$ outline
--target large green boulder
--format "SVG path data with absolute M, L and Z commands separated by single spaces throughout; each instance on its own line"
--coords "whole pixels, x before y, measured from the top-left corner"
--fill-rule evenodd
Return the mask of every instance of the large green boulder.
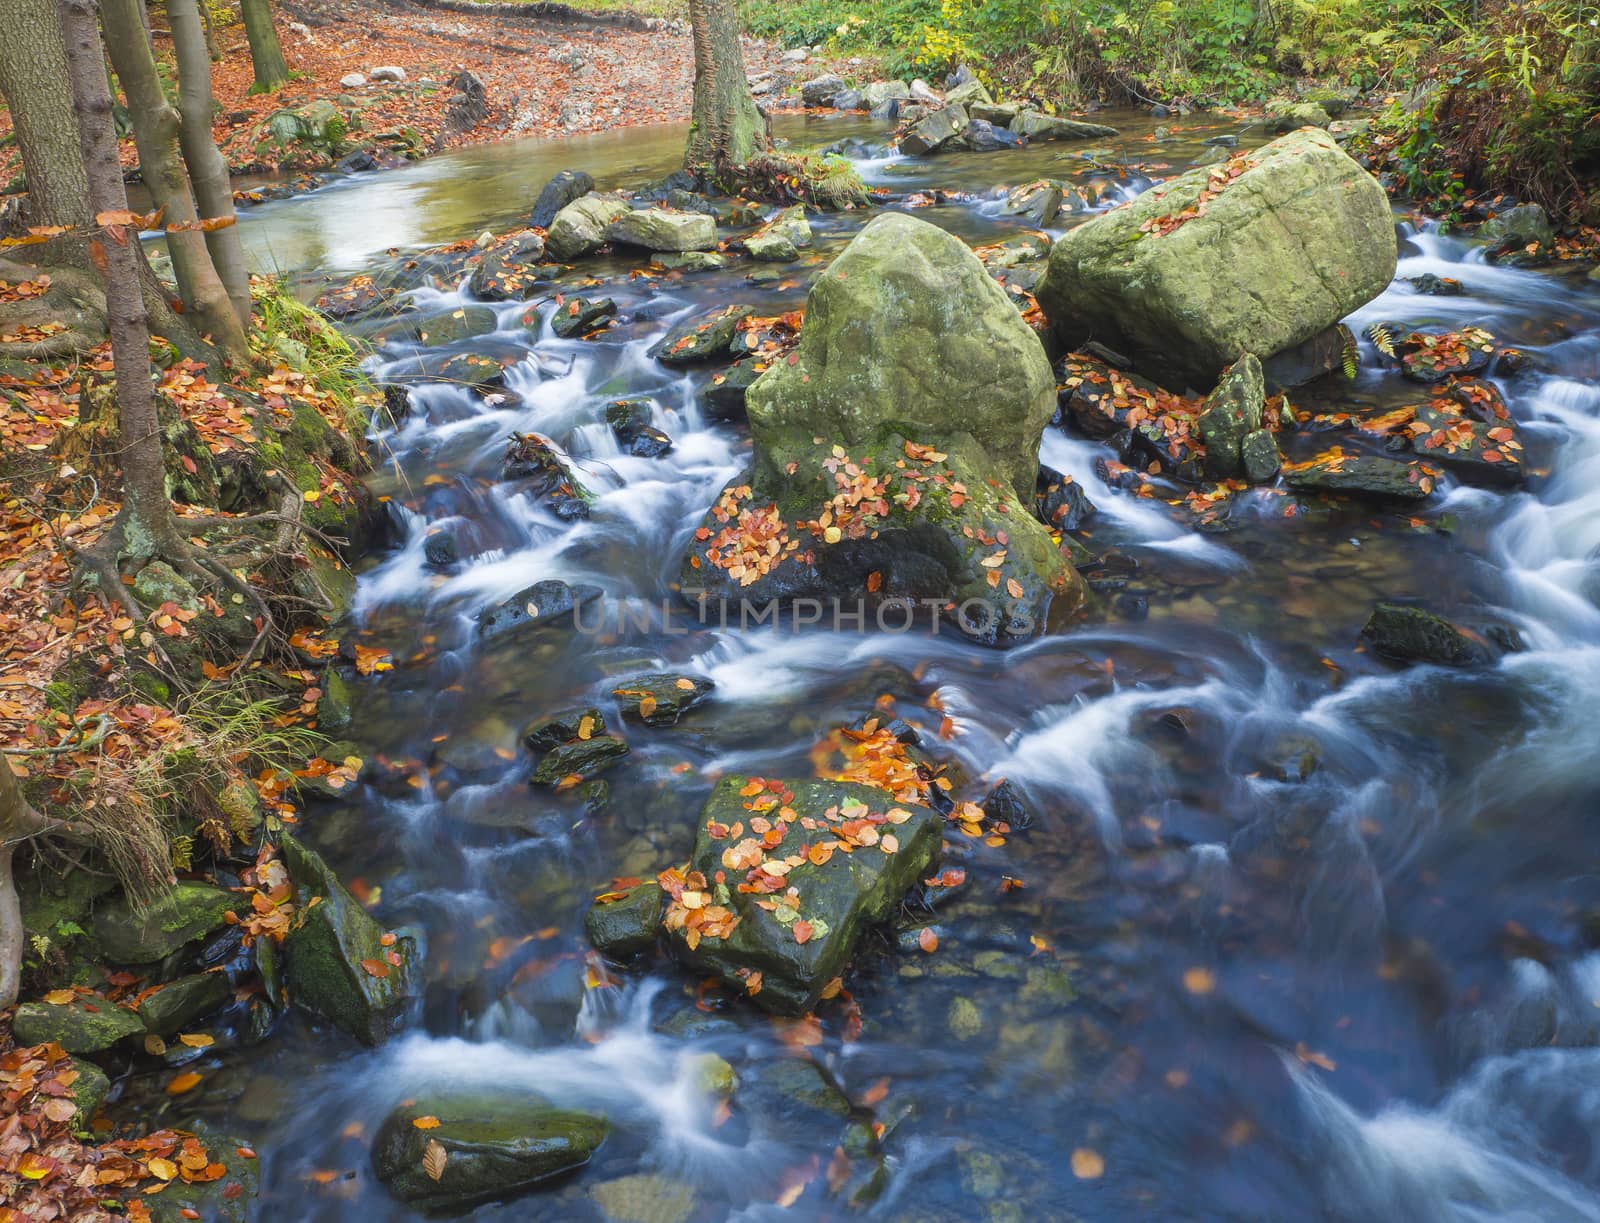
M 482 1201 L 519 1194 L 586 1165 L 610 1130 L 603 1117 L 557 1108 L 532 1093 L 459 1090 L 423 1094 L 396 1109 L 383 1123 L 372 1146 L 372 1162 L 378 1178 L 395 1197 L 418 1210 L 450 1213 Z
M 681 574 L 682 589 L 705 610 L 739 600 L 868 599 L 877 605 L 924 599 L 974 607 L 954 627 L 987 644 L 1005 644 L 1031 636 L 1050 614 L 1074 610 L 1084 601 L 1084 584 L 1031 513 L 1041 432 L 1055 410 L 1055 385 L 1042 344 L 977 258 L 959 239 L 921 220 L 890 212 L 867 225 L 812 286 L 798 350 L 772 364 L 745 395 L 754 444 L 753 469 L 727 487 L 695 536 Z
M 928 807 L 900 803 L 876 787 L 836 782 L 800 780 L 777 782 L 732 775 L 720 780 L 701 811 L 684 888 L 668 907 L 665 923 L 674 952 L 695 971 L 713 974 L 769 1011 L 790 1015 L 811 1011 L 832 979 L 844 973 L 862 933 L 887 919 L 908 891 L 929 874 L 941 850 L 943 818 Z
M 714 249 L 717 241 L 715 219 L 707 214 L 653 207 L 621 214 L 607 226 L 607 237 L 612 242 L 641 247 L 651 251 L 666 252 L 708 251 Z
M 1023 110 L 1012 118 L 1009 125 L 1012 132 L 1034 142 L 1061 140 L 1078 140 L 1103 139 L 1118 136 L 1117 129 L 1106 125 L 1045 115 L 1037 111 Z
M 607 230 L 612 221 L 631 211 L 628 202 L 619 196 L 591 192 L 560 209 L 551 222 L 546 239 L 547 250 L 556 259 L 569 260 L 593 252 L 605 244 Z
M 318 853 L 284 833 L 282 847 L 285 864 L 296 891 L 296 922 L 284 941 L 285 977 L 289 998 L 367 1045 L 380 1045 L 400 1019 L 418 985 L 415 940 L 403 936 L 384 946 L 384 930 L 346 889 Z
M 244 902 L 235 894 L 205 883 L 181 882 L 143 909 L 136 909 L 124 898 L 97 910 L 93 927 L 105 958 L 115 963 L 144 964 L 157 962 L 187 944 L 223 926 L 229 913 L 240 909 Z
M 1324 132 L 1309 129 L 1295 132 L 1223 164 L 1198 168 L 1152 188 L 1130 202 L 1073 229 L 1055 244 L 1038 297 L 1057 334 L 1071 348 L 1094 338 L 1131 357 L 1136 368 L 1174 389 L 1210 388 L 1224 368 L 1248 351 L 1263 359 L 1309 340 L 1382 292 L 1395 273 L 1396 245 L 1388 199 L 1381 186 Z

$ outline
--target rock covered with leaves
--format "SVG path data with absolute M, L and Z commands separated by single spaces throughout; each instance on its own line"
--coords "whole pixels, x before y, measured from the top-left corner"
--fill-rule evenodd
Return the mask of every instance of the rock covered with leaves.
M 669 898 L 664 923 L 675 952 L 695 970 L 713 974 L 766 1009 L 784 1015 L 811 1011 L 849 962 L 862 932 L 887 918 L 903 896 L 930 872 L 940 852 L 943 819 L 927 806 L 898 802 L 877 787 L 839 782 L 733 777 L 720 781 L 700 813 L 691 860 L 685 869 L 663 872 L 658 883 Z
M 1070 348 L 1094 338 L 1132 357 L 1136 368 L 1173 388 L 1211 387 L 1222 369 L 1250 351 L 1263 360 L 1320 335 L 1387 288 L 1396 267 L 1396 246 L 1388 198 L 1375 180 L 1321 131 L 1308 128 L 1280 138 L 1256 150 L 1176 177 L 1072 230 L 1055 245 L 1038 298 L 1057 333 Z
M 680 580 L 704 613 L 740 600 L 861 599 L 868 604 L 928 598 L 971 613 L 950 618 L 962 632 L 990 644 L 1005 644 L 1031 636 L 1049 615 L 1077 609 L 1085 589 L 1049 534 L 1032 516 L 1039 439 L 1054 410 L 1055 383 L 1040 342 L 974 254 L 956 238 L 918 219 L 892 213 L 871 221 L 819 278 L 810 293 L 798 348 L 772 363 L 746 394 L 755 452 L 753 470 L 726 488 L 694 536 Z

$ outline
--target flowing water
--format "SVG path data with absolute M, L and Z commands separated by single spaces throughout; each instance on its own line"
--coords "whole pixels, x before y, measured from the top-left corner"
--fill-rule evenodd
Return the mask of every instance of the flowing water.
M 691 628 L 668 591 L 689 532 L 749 451 L 744 428 L 706 422 L 696 396 L 708 375 L 666 371 L 644 349 L 689 311 L 742 299 L 773 313 L 803 303 L 805 270 L 756 287 L 746 270 L 630 281 L 626 262 L 584 265 L 622 307 L 618 324 L 587 343 L 517 329 L 508 303 L 496 341 L 522 345 L 510 407 L 443 385 L 416 390 L 410 422 L 374 442 L 398 538 L 364 563 L 358 605 L 363 639 L 394 650 L 396 670 L 363 683 L 358 722 L 379 778 L 344 805 L 308 813 L 304 834 L 377 899 L 381 920 L 425 932 L 430 988 L 410 1031 L 373 1052 L 290 1015 L 264 1044 L 211 1058 L 205 1087 L 167 1108 L 248 1138 L 262 1153 L 264 1218 L 409 1219 L 371 1177 L 367 1141 L 389 1108 L 442 1082 L 529 1090 L 610 1116 L 614 1137 L 570 1185 L 476 1211 L 481 1219 L 601 1219 L 591 1186 L 642 1171 L 692 1185 L 694 1219 L 832 1218 L 848 1213 L 824 1184 L 840 1121 L 759 1084 L 797 1051 L 797 1037 L 746 1006 L 699 1010 L 693 980 L 666 962 L 609 987 L 586 978 L 582 913 L 612 876 L 648 873 L 685 858 L 698 806 L 719 772 L 806 775 L 819 736 L 885 698 L 973 782 L 1004 776 L 1026 787 L 1040 818 L 999 847 L 954 834 L 946 862 L 966 869 L 967 885 L 937 909 L 935 955 L 889 937 L 865 948 L 850 979 L 860 1034 L 836 1008 L 806 1054 L 883 1132 L 889 1180 L 869 1219 L 1600 1219 L 1600 874 L 1600 290 L 1579 275 L 1488 267 L 1470 243 L 1423 231 L 1404 243 L 1398 279 L 1351 322 L 1475 323 L 1541 357 L 1547 371 L 1502 383 L 1538 474 L 1521 493 L 1450 489 L 1412 519 L 1357 506 L 1286 518 L 1260 493 L 1202 535 L 1177 511 L 1106 488 L 1092 468 L 1101 446 L 1048 429 L 1041 457 L 1084 483 L 1097 507 L 1092 542 L 1117 562 L 1091 622 L 1004 653 L 933 635 Z M 301 274 L 360 271 L 400 251 L 514 225 L 552 171 L 581 166 L 606 187 L 636 187 L 672 169 L 683 132 L 664 128 L 462 151 L 249 212 L 241 229 L 257 264 Z M 968 192 L 917 212 L 973 241 L 1018 228 L 995 214 L 991 188 L 1044 175 L 1104 180 L 1107 203 L 1196 158 L 1221 121 L 1173 120 L 1163 141 L 1147 117 L 1116 114 L 1124 171 L 1088 163 L 1069 145 L 909 162 L 870 147 L 882 131 L 859 119 L 789 121 L 781 130 L 801 145 L 851 138 L 868 179 L 900 190 Z M 715 697 L 671 730 L 625 730 L 632 747 L 600 813 L 531 786 L 515 732 L 532 715 L 607 697 L 618 676 L 669 667 L 715 680 Z M 1393 670 L 1355 647 L 1373 601 L 1417 595 L 1439 610 L 1485 607 L 1516 627 L 1527 647 L 1487 671 Z M 471 632 L 477 611 L 544 577 L 595 583 L 635 618 L 597 635 L 544 629 L 486 649 Z M 560 441 L 598 498 L 590 520 L 569 526 L 495 483 L 507 433 L 532 429 Z M 604 403 L 644 395 L 676 447 L 660 460 L 621 455 L 601 420 Z M 744 1083 L 726 1120 L 696 1086 L 690 1056 L 709 1048 L 729 1058 Z M 424 532 L 451 520 L 475 554 L 448 575 L 424 567 Z M 1403 398 L 1394 376 L 1369 369 L 1324 400 Z M 1465 296 L 1422 297 L 1405 280 L 1428 271 L 1461 279 Z M 824 258 L 867 219 L 846 214 L 817 224 Z M 795 1173 L 814 1176 L 787 1211 L 774 1202 Z

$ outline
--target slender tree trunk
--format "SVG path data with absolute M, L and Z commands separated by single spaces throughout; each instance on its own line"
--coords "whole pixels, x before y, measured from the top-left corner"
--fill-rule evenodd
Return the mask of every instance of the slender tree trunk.
M 241 13 L 245 27 L 254 70 L 255 90 L 263 92 L 270 91 L 289 79 L 289 72 L 274 25 L 270 0 L 240 0 Z
M 0 753 L 0 1012 L 17 1002 L 24 937 L 20 904 L 12 872 L 14 847 L 17 843 L 48 829 L 52 824 L 27 802 L 5 755 Z
M 58 0 L 66 53 L 67 73 L 78 118 L 81 156 L 87 179 L 90 209 L 100 230 L 89 241 L 90 260 L 104 277 L 119 410 L 123 504 L 117 521 L 126 547 L 137 554 L 187 556 L 187 547 L 178 532 L 167 493 L 163 443 L 152 385 L 149 349 L 150 334 L 140 284 L 138 235 L 113 224 L 100 224 L 99 217 L 128 210 L 111 115 L 112 106 L 103 71 L 104 56 L 96 16 L 96 0 Z
M 687 168 L 719 170 L 742 165 L 770 147 L 766 121 L 750 92 L 741 48 L 739 24 L 734 0 L 689 0 L 695 61 L 692 125 L 684 162 Z
M 28 189 L 30 222 L 35 225 L 80 227 L 89 221 L 87 187 L 78 147 L 77 127 L 66 81 L 66 65 L 54 0 L 0 0 L 0 94 L 6 98 L 18 139 Z
M 223 56 L 216 39 L 216 34 L 214 18 L 210 0 L 202 0 L 200 7 L 201 15 L 204 26 L 205 40 L 208 56 L 213 63 L 220 62 Z
M 106 45 L 125 94 L 132 119 L 141 172 L 154 201 L 170 224 L 194 226 L 199 216 L 179 148 L 180 119 L 166 99 L 151 49 L 139 20 L 142 0 L 102 0 L 101 13 Z M 249 345 L 233 304 L 215 268 L 203 234 L 196 228 L 169 232 L 167 242 L 186 312 L 230 358 L 243 363 L 249 359 Z
M 227 222 L 222 228 L 207 231 L 204 237 L 214 265 L 230 298 L 241 327 L 248 330 L 252 316 L 248 273 L 237 228 L 231 180 L 226 162 L 215 143 L 212 127 L 214 105 L 210 61 L 206 51 L 197 0 L 168 0 L 167 4 L 179 74 L 180 142 L 202 218 Z

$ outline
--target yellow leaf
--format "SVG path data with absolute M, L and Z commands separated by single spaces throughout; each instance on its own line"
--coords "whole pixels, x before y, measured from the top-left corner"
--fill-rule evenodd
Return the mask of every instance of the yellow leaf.
M 1074 1175 L 1080 1179 L 1096 1179 L 1103 1175 L 1105 1167 L 1103 1157 L 1096 1151 L 1086 1148 L 1076 1148 L 1071 1155 L 1071 1165 Z
M 186 1046 L 194 1048 L 203 1048 L 211 1046 L 214 1042 L 214 1038 L 206 1034 L 180 1034 L 179 1039 L 180 1043 Z
M 418 1117 L 413 1119 L 412 1123 L 414 1127 L 420 1130 L 430 1130 L 436 1128 L 441 1124 L 437 1116 L 427 1115 Z
M 147 1166 L 150 1173 L 158 1179 L 164 1181 L 171 1181 L 177 1176 L 178 1172 L 177 1166 L 171 1161 L 160 1157 L 149 1159 Z
M 437 1182 L 441 1180 L 444 1173 L 448 1154 L 445 1148 L 436 1140 L 430 1140 L 425 1148 L 422 1160 L 422 1169 L 429 1178 Z
M 303 493 L 303 500 L 309 503 L 318 501 L 321 495 L 319 490 L 308 490 Z
M 66 989 L 58 989 L 50 991 L 44 995 L 44 1001 L 49 1004 L 57 1006 L 69 1005 L 77 996 L 74 990 Z

